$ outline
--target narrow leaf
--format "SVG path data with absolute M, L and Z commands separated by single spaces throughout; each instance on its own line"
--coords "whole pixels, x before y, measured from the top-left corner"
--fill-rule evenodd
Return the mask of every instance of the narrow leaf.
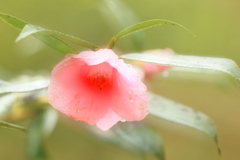
M 151 81 L 151 85 L 155 85 L 153 84 L 158 83 L 161 81 L 165 81 L 172 82 L 180 84 L 196 85 L 206 83 L 204 84 L 209 85 L 217 87 L 222 90 L 227 91 L 238 91 L 239 88 L 240 90 L 239 82 L 233 77 L 228 74 L 226 74 L 222 72 L 217 72 L 214 70 L 200 69 L 190 68 L 176 67 L 172 67 L 172 68 L 166 71 L 162 72 L 160 72 L 149 79 Z
M 28 92 L 37 90 L 47 88 L 49 84 L 49 79 L 42 79 L 44 80 L 40 80 L 28 82 L 17 84 L 4 85 L 0 86 L 0 94 L 4 93 L 19 92 Z
M 58 51 L 65 54 L 74 53 L 78 53 L 78 51 L 74 48 L 70 46 L 61 40 L 56 37 L 53 36 L 45 33 L 35 33 L 33 36 L 49 46 Z
M 109 42 L 108 47 L 108 48 L 112 48 L 118 40 L 133 33 L 143 30 L 153 27 L 165 24 L 178 26 L 179 27 L 184 29 L 194 36 L 195 37 L 196 37 L 193 33 L 183 26 L 177 23 L 171 21 L 160 19 L 153 19 L 155 20 L 150 20 L 139 23 L 129 27 L 125 29 L 120 32 Z
M 200 112 L 184 105 L 180 104 L 168 99 L 152 93 L 148 93 L 149 111 L 149 113 L 153 115 L 167 120 L 173 122 L 187 126 L 188 126 L 203 132 L 213 138 L 216 143 L 218 143 L 216 129 L 211 119 L 206 115 Z
M 160 160 L 164 160 L 165 156 L 164 155 L 163 143 L 159 135 L 159 134 L 149 127 L 145 125 L 141 122 L 125 122 L 123 123 L 119 123 L 113 127 L 109 130 L 104 132 L 100 131 L 99 130 L 99 129 L 95 130 L 87 128 L 92 133 L 93 133 L 97 136 L 99 136 L 106 141 L 107 141 L 116 145 L 124 149 L 132 152 L 142 157 L 143 158 L 145 157 L 145 153 L 147 152 L 155 156 Z
M 25 26 L 20 34 L 16 40 L 16 42 L 28 36 L 33 35 L 39 37 L 41 35 L 48 35 L 50 37 L 55 37 L 61 40 L 73 43 L 80 46 L 89 48 L 93 50 L 97 50 L 101 48 L 91 43 L 73 36 L 65 34 L 60 32 L 49 30 L 39 27 L 29 24 Z M 47 39 L 46 36 L 45 39 Z M 55 44 L 52 45 L 55 46 Z
M 114 32 L 117 28 L 117 30 L 121 30 L 123 28 L 130 26 L 139 22 L 138 17 L 132 8 L 129 6 L 124 2 L 120 0 L 104 0 L 99 7 L 100 10 L 106 20 L 111 28 L 112 28 Z M 143 32 L 139 32 L 136 34 L 132 34 L 131 37 L 133 44 L 136 49 L 140 51 L 143 45 Z
M 28 23 L 22 20 L 10 15 L 4 13 L 0 13 L 0 18 L 7 23 L 12 26 L 18 28 L 16 29 L 21 29 L 19 30 L 23 29 L 23 28 L 27 23 L 28 25 Z
M 33 35 L 33 36 L 38 39 L 44 43 L 57 50 L 65 54 L 72 53 L 78 53 L 78 51 L 61 40 L 57 38 L 54 36 L 44 33 L 37 33 Z M 12 26 L 17 28 L 18 29 L 22 30 L 25 26 L 25 25 L 30 24 L 22 20 L 10 15 L 4 13 L 0 13 L 0 18 L 7 23 Z
M 10 83 L 6 81 L 0 79 L 0 86 L 3 85 L 9 85 Z
M 157 133 L 153 130 L 143 124 L 139 122 L 126 122 L 126 123 L 119 125 L 113 128 L 114 132 L 118 138 L 117 139 L 118 142 L 123 141 L 124 141 L 131 144 L 140 150 L 140 152 L 146 151 L 156 156 L 158 159 L 163 160 L 165 159 L 164 156 L 163 146 L 162 141 Z
M 160 53 L 154 54 L 156 53 L 129 53 L 131 54 L 127 54 L 120 56 L 123 58 L 133 60 L 160 65 L 183 67 L 201 69 L 206 69 L 224 72 L 234 77 L 240 82 L 240 70 L 235 62 L 232 60 L 224 58 L 203 57 L 196 56 L 176 55 L 158 54 Z
M 16 130 L 22 131 L 25 132 L 28 130 L 24 127 L 20 126 L 10 123 L 3 121 L 0 120 L 0 127 L 5 128 Z
M 44 141 L 46 137 L 50 134 L 55 126 L 57 118 L 56 112 L 50 109 L 51 110 L 44 110 L 42 111 L 35 117 L 34 118 L 30 125 L 28 130 L 27 141 L 27 152 L 29 157 L 34 158 L 43 158 L 43 159 L 47 157 L 47 153 L 44 147 Z

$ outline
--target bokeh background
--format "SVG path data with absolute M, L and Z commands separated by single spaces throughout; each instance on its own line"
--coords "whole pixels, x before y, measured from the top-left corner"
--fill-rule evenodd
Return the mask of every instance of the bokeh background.
M 171 48 L 178 54 L 229 58 L 240 64 L 240 31 L 240 1 L 234 0 L 152 0 L 122 0 L 138 17 L 138 22 L 153 19 L 167 19 L 181 24 L 191 30 L 197 36 L 197 40 L 185 31 L 179 28 L 171 26 L 160 26 L 144 31 L 144 41 L 141 49 L 145 50 L 161 48 Z M 221 76 L 212 76 L 210 81 L 197 81 L 206 75 L 202 74 L 190 81 L 186 78 L 165 78 L 149 83 L 149 88 L 161 95 L 197 109 L 207 114 L 214 121 L 218 131 L 219 144 L 222 151 L 222 159 L 231 160 L 240 159 L 240 94 L 238 86 L 232 86 L 229 81 L 223 81 Z M 7 13 L 15 16 L 35 25 L 73 35 L 94 43 L 100 46 L 105 47 L 109 40 L 120 31 L 122 26 L 114 27 L 108 24 L 118 24 L 114 19 L 109 23 L 103 12 L 105 4 L 100 0 L 0 0 L 0 12 Z M 48 75 L 53 67 L 65 56 L 37 40 L 31 37 L 25 39 L 17 43 L 13 43 L 20 32 L 0 20 L 0 78 L 6 80 L 16 77 L 22 74 L 33 75 L 43 74 Z M 117 160 L 128 159 L 140 159 L 138 156 L 116 147 L 88 134 L 83 130 L 74 128 L 63 122 L 59 122 L 52 134 L 46 141 L 46 146 L 53 160 L 68 160 L 85 159 L 91 160 L 100 159 L 113 159 Z M 217 160 L 218 158 L 216 146 L 211 138 L 198 131 L 149 116 L 145 121 L 153 126 L 163 138 L 164 142 L 167 160 Z M 13 159 L 22 160 L 27 159 L 25 154 L 26 134 L 0 128 L 0 159 L 7 160 Z M 136 52 L 135 48 L 130 37 L 126 37 L 117 44 L 116 49 L 123 53 Z M 149 155 L 148 159 L 155 159 Z

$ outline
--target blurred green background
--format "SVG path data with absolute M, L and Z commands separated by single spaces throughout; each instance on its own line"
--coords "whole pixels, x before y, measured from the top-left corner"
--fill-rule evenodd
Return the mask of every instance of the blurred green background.
M 141 50 L 163 48 L 172 48 L 176 53 L 190 55 L 221 57 L 232 59 L 238 64 L 240 64 L 240 30 L 240 1 L 234 0 L 170 0 L 166 1 L 162 0 L 121 0 L 127 5 L 137 14 L 139 22 L 151 19 L 167 19 L 181 24 L 191 30 L 197 36 L 197 40 L 185 31 L 179 28 L 170 26 L 163 26 L 157 27 L 144 31 L 144 42 Z M 104 9 L 103 1 L 99 0 L 43 0 L 39 1 L 33 0 L 0 0 L 0 12 L 6 13 L 15 16 L 35 25 L 73 35 L 94 43 L 100 46 L 105 47 L 111 37 L 117 34 L 120 30 L 111 26 L 99 9 L 100 5 Z M 222 152 L 222 159 L 231 160 L 240 159 L 240 111 L 239 88 L 234 89 L 230 89 L 228 82 L 225 83 L 219 82 L 222 78 L 214 75 L 212 83 L 204 83 L 192 81 L 190 83 L 186 80 L 181 81 L 165 79 L 164 78 L 156 82 L 149 83 L 150 87 L 157 93 L 199 110 L 211 117 L 217 126 L 219 142 Z M 31 37 L 25 39 L 17 43 L 13 43 L 20 32 L 1 21 L 0 22 L 0 78 L 7 80 L 22 74 L 34 75 L 41 74 L 48 75 L 52 68 L 65 56 L 60 53 Z M 59 122 L 53 133 L 46 141 L 46 147 L 50 153 L 52 159 L 61 160 L 90 159 L 88 160 L 103 159 L 105 160 L 110 159 L 140 159 L 139 157 L 123 150 L 115 147 L 87 134 L 81 127 L 77 130 L 64 123 Z M 155 118 L 149 116 L 145 121 L 152 123 L 153 127 L 159 131 L 164 141 L 167 160 L 213 160 L 218 159 L 216 146 L 211 138 L 200 132 L 162 120 Z M 25 155 L 25 142 L 26 138 L 25 134 L 5 129 L 0 128 L 0 159 L 7 160 L 13 159 L 22 160 L 27 159 Z M 116 49 L 124 53 L 134 52 L 135 49 L 130 37 L 126 37 L 117 44 Z M 117 24 L 117 22 L 113 21 L 111 22 Z M 155 159 L 150 156 L 149 159 Z

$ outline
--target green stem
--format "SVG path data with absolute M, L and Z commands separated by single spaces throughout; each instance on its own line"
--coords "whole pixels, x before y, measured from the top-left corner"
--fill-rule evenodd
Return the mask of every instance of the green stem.
M 0 120 L 0 127 L 5 128 L 16 130 L 22 131 L 25 132 L 28 130 L 24 127 L 20 126 L 10 123 L 6 122 Z
M 106 48 L 108 49 L 112 49 L 114 47 L 115 43 L 115 37 L 112 37 Z

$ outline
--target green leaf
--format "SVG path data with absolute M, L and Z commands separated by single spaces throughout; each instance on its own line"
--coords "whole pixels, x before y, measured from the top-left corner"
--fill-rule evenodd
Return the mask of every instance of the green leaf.
M 119 123 L 113 127 L 109 130 L 104 132 L 99 132 L 99 130 L 95 131 L 94 133 L 99 136 L 103 139 L 120 147 L 139 155 L 140 156 L 144 158 L 145 156 L 145 152 L 151 153 L 152 155 L 156 156 L 159 160 L 164 160 L 165 156 L 164 157 L 163 143 L 158 133 L 153 130 L 149 127 L 140 122 L 125 122 L 123 123 Z
M 109 43 L 107 48 L 112 48 L 118 40 L 133 33 L 146 29 L 157 26 L 165 24 L 178 26 L 179 27 L 184 29 L 194 36 L 195 37 L 196 37 L 193 33 L 183 26 L 177 23 L 171 21 L 160 19 L 153 19 L 155 20 L 150 20 L 139 23 L 129 27 L 125 29 L 120 32 L 114 37 L 113 38 Z
M 9 85 L 10 83 L 6 81 L 0 79 L 0 86 L 3 85 Z
M 216 143 L 218 143 L 216 129 L 211 119 L 206 115 L 198 111 L 186 106 L 168 99 L 152 93 L 147 93 L 149 106 L 149 113 L 157 117 L 159 117 L 167 120 L 173 122 L 183 125 L 188 126 L 203 132 L 213 138 Z
M 15 102 L 17 98 L 15 94 L 6 94 L 8 95 L 4 95 L 0 97 L 0 119 L 4 119 L 9 113 L 10 112 L 14 102 Z
M 39 80 L 28 82 L 17 84 L 4 85 L 0 86 L 0 94 L 6 93 L 17 92 L 28 92 L 37 90 L 47 88 L 49 84 L 50 80 L 48 79 L 41 79 L 43 80 Z
M 57 119 L 57 115 L 55 111 L 51 109 L 45 109 L 47 110 L 42 110 L 38 115 L 34 117 L 28 129 L 27 140 L 27 152 L 29 157 L 34 158 L 43 158 L 43 159 L 47 157 L 47 154 L 44 147 L 44 141 L 46 138 L 51 133 L 55 126 Z
M 21 29 L 19 30 L 23 29 L 23 28 L 27 23 L 28 25 L 28 23 L 22 20 L 10 15 L 4 13 L 0 13 L 0 18 L 7 23 L 12 26 L 18 28 L 16 29 Z
M 120 0 L 104 0 L 99 7 L 99 9 L 108 23 L 111 29 L 115 29 L 120 30 L 127 27 L 137 23 L 139 22 L 138 17 L 134 12 L 131 7 L 127 5 L 127 4 Z M 130 35 L 132 36 L 131 37 L 133 44 L 136 49 L 136 50 L 140 51 L 142 50 L 143 42 L 143 32 L 139 32 L 135 34 Z
M 121 58 L 139 61 L 149 63 L 160 65 L 170 66 L 181 67 L 193 68 L 200 69 L 205 69 L 219 71 L 226 73 L 234 77 L 240 82 L 240 70 L 235 62 L 232 60 L 224 58 L 201 57 L 196 56 L 176 55 L 171 55 L 155 53 L 129 53 L 131 54 L 126 54 L 121 56 Z
M 17 42 L 22 39 L 26 37 L 31 35 L 36 36 L 39 38 L 39 36 L 43 39 L 48 39 L 51 37 L 55 37 L 61 40 L 73 43 L 82 47 L 86 47 L 91 49 L 92 50 L 97 50 L 101 48 L 91 43 L 73 36 L 65 34 L 60 32 L 49 30 L 36 26 L 29 24 L 27 24 L 23 29 L 22 31 L 16 40 L 16 42 Z M 53 43 L 55 42 L 50 41 L 50 45 L 54 46 L 53 47 L 57 45 Z M 47 36 L 49 37 L 46 37 Z
M 42 34 L 35 34 L 34 37 L 38 39 L 44 43 L 63 53 L 67 54 L 68 53 L 77 53 L 77 51 L 72 47 L 68 45 L 62 41 L 53 36 Z M 4 13 L 0 13 L 0 18 L 7 23 L 12 26 L 17 28 L 18 29 L 22 30 L 23 29 L 25 25 L 30 24 L 26 22 L 13 16 Z
M 25 132 L 28 130 L 24 127 L 20 126 L 10 123 L 3 121 L 0 120 L 0 127 L 5 128 L 16 130 L 22 131 Z
M 200 69 L 190 68 L 177 67 L 173 67 L 169 69 L 164 71 L 165 72 L 160 72 L 148 79 L 150 85 L 154 87 L 154 84 L 158 84 L 164 82 L 164 81 L 171 82 L 182 85 L 184 84 L 191 85 L 200 85 L 204 83 L 204 84 L 213 86 L 217 87 L 225 92 L 227 91 L 234 92 L 239 90 L 240 88 L 239 82 L 233 77 L 228 74 L 226 74 L 222 72 L 217 72 L 213 70 Z
M 127 122 L 121 125 L 118 125 L 118 127 L 114 127 L 113 129 L 115 133 L 118 138 L 118 142 L 123 140 L 131 144 L 135 147 L 137 147 L 142 153 L 142 151 L 146 151 L 154 155 L 159 159 L 164 160 L 165 158 L 163 148 L 163 144 L 161 139 L 157 133 L 155 131 L 144 125 L 140 122 Z
M 56 37 L 50 35 L 45 33 L 37 33 L 33 35 L 33 36 L 49 46 L 58 51 L 65 54 L 74 53 L 79 53 L 78 51 L 64 42 Z

